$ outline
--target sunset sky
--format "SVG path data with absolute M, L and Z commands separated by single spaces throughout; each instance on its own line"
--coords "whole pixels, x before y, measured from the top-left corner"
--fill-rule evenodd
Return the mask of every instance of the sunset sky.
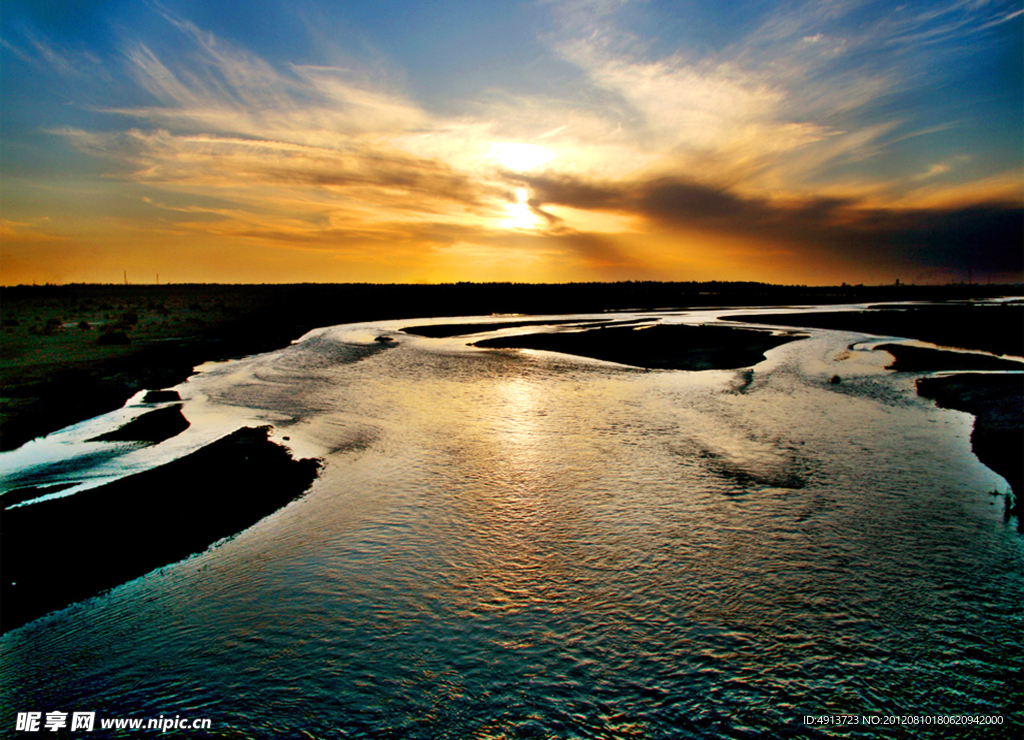
M 743 280 L 811 284 L 1022 280 L 1024 238 L 1024 3 L 980 0 L 892 3 L 849 0 L 731 2 L 594 0 L 375 2 L 163 0 L 2 0 L 0 59 L 0 283 L 122 282 L 236 282 L 380 282 L 666 280 Z

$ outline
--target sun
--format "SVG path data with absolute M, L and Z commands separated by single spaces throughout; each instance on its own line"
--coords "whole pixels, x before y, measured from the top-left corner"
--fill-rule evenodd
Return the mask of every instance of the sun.
M 503 225 L 509 228 L 530 229 L 535 228 L 539 222 L 538 218 L 531 208 L 528 202 L 529 194 L 525 188 L 516 188 L 516 194 L 517 202 L 505 204 L 505 208 L 509 214 L 509 218 L 505 221 Z
M 502 142 L 491 145 L 488 158 L 496 161 L 506 169 L 516 172 L 525 172 L 539 169 L 549 162 L 555 155 L 543 146 L 533 144 L 510 142 Z

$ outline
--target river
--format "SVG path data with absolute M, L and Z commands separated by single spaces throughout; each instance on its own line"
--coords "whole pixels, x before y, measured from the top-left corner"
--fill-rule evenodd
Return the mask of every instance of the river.
M 207 366 L 178 388 L 190 429 L 151 448 L 83 441 L 153 407 L 135 398 L 123 409 L 59 432 L 0 457 L 7 485 L 95 484 L 178 457 L 242 425 L 273 424 L 273 439 L 327 464 L 307 495 L 218 546 L 3 635 L 0 689 L 11 725 L 15 711 L 95 711 L 98 717 L 209 717 L 212 730 L 182 736 L 282 738 L 609 738 L 873 736 L 877 729 L 805 726 L 805 715 L 1002 715 L 1004 725 L 973 729 L 983 737 L 1011 736 L 1021 728 L 1024 549 L 1014 526 L 1003 521 L 1004 480 L 980 464 L 970 449 L 971 417 L 916 396 L 913 374 L 891 372 L 875 337 L 823 329 L 771 350 L 752 370 L 652 371 L 550 352 L 476 349 L 463 337 L 440 339 L 402 334 L 403 326 L 466 320 L 433 319 L 320 328 L 280 351 Z M 621 316 L 698 324 L 731 314 L 724 310 Z M 948 734 L 949 727 L 920 726 L 915 732 Z M 373 340 L 382 333 L 398 340 L 389 346 Z M 512 328 L 472 339 L 524 331 Z

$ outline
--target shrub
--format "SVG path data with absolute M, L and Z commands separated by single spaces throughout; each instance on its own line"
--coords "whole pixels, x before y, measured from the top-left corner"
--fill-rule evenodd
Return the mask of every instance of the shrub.
M 100 336 L 96 343 L 100 345 L 126 345 L 132 342 L 126 333 L 122 331 L 108 331 Z

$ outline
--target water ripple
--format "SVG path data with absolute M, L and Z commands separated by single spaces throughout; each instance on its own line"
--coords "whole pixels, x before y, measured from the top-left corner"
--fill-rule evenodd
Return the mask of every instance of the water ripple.
M 272 416 L 300 454 L 323 454 L 328 466 L 307 496 L 222 545 L 4 636 L 0 688 L 12 708 L 98 712 L 102 716 L 210 716 L 216 737 L 528 738 L 827 737 L 830 733 L 802 725 L 803 714 L 1000 714 L 1020 728 L 1023 547 L 987 493 L 1000 481 L 970 453 L 970 419 L 917 398 L 909 383 L 850 353 L 851 336 L 831 331 L 780 347 L 751 371 L 647 372 L 543 353 L 469 350 L 453 339 L 410 338 L 388 348 L 354 345 L 343 338 L 398 328 L 385 324 L 323 331 L 286 350 L 227 365 L 191 380 L 185 402 L 210 413 Z M 841 366 L 844 383 L 827 382 Z

